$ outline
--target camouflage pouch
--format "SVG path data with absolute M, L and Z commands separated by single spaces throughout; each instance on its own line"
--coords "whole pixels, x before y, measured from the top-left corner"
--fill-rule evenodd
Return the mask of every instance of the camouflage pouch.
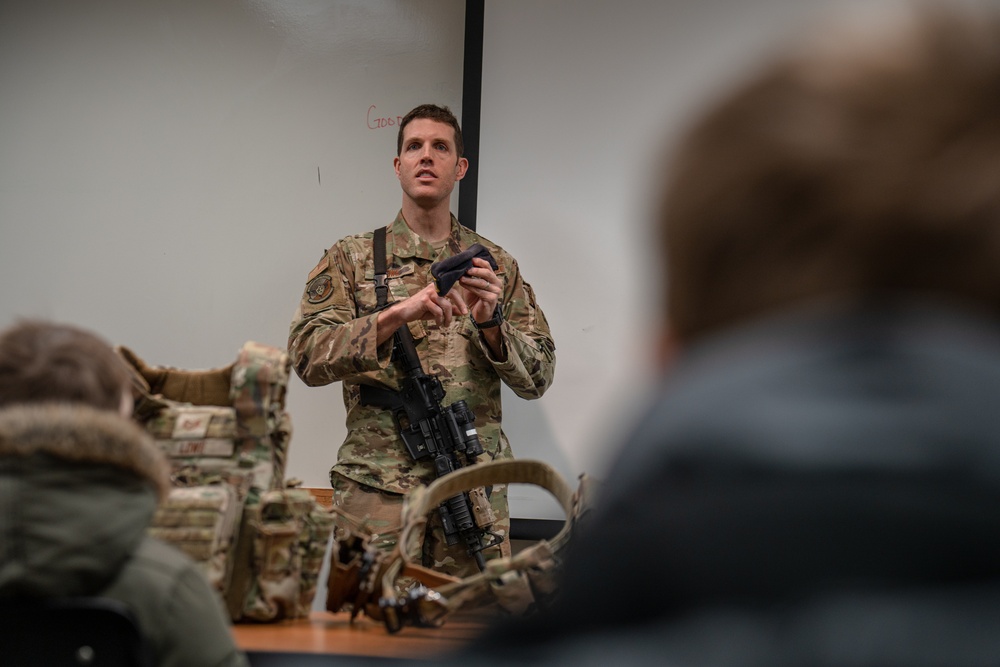
M 235 362 L 222 368 L 195 371 L 147 365 L 126 347 L 117 348 L 132 372 L 135 401 L 134 417 L 149 432 L 171 461 L 173 488 L 167 501 L 157 510 L 150 533 L 182 549 L 196 561 L 224 599 L 233 620 L 274 621 L 308 614 L 329 536 L 330 515 L 305 490 L 285 488 L 284 474 L 292 428 L 284 407 L 290 364 L 286 352 L 250 341 L 242 347 Z
M 291 488 L 265 492 L 259 502 L 247 507 L 244 536 L 241 548 L 249 553 L 249 567 L 241 574 L 246 581 L 234 582 L 228 602 L 231 610 L 239 608 L 242 619 L 263 622 L 307 616 L 310 611 L 333 522 L 333 515 L 318 505 L 310 493 L 303 489 Z
M 235 545 L 242 517 L 245 493 L 242 498 L 237 487 L 227 484 L 213 484 L 172 489 L 168 498 L 158 509 L 149 531 L 151 535 L 176 546 L 200 564 L 211 585 L 219 591 L 226 590 L 231 580 L 234 559 L 229 556 Z

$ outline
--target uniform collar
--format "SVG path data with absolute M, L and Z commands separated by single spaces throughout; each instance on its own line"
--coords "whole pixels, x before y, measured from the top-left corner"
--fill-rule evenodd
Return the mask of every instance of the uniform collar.
M 458 253 L 476 241 L 471 239 L 469 231 L 462 227 L 455 216 L 451 214 L 451 233 L 445 245 L 441 250 L 437 250 L 429 243 L 421 238 L 410 229 L 400 211 L 391 226 L 387 241 L 387 247 L 390 255 L 401 258 L 413 258 L 431 261 L 438 261 Z

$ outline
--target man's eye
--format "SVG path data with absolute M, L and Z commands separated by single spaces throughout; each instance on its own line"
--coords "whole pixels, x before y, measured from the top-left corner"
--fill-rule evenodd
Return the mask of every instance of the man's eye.
M 446 151 L 448 150 L 448 148 L 447 144 L 440 143 L 436 145 L 437 150 Z
M 409 150 L 414 150 L 419 148 L 419 144 L 415 143 L 412 143 L 407 146 L 408 151 Z

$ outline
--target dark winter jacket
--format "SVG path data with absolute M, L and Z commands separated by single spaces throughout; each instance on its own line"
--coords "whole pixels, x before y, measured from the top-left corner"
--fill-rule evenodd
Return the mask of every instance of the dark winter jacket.
M 669 375 L 607 475 L 597 509 L 582 521 L 566 561 L 561 598 L 537 617 L 497 629 L 474 650 L 496 664 L 724 666 L 729 667 L 991 665 L 1000 653 L 1000 321 L 973 310 L 933 302 L 913 303 L 902 299 L 850 306 L 820 304 L 746 324 L 689 347 Z

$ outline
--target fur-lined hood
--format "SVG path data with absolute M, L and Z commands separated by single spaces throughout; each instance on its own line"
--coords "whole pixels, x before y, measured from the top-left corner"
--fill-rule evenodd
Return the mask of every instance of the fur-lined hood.
M 111 412 L 74 405 L 13 405 L 0 410 L 0 597 L 15 595 L 91 595 L 107 588 L 148 536 L 148 528 L 159 501 L 168 491 L 168 469 L 164 457 L 137 424 Z
M 115 413 L 73 404 L 23 404 L 0 409 L 0 457 L 27 457 L 41 453 L 72 463 L 105 464 L 119 468 L 147 481 L 156 489 L 157 495 L 162 501 L 169 491 L 169 468 L 164 456 L 139 426 Z

